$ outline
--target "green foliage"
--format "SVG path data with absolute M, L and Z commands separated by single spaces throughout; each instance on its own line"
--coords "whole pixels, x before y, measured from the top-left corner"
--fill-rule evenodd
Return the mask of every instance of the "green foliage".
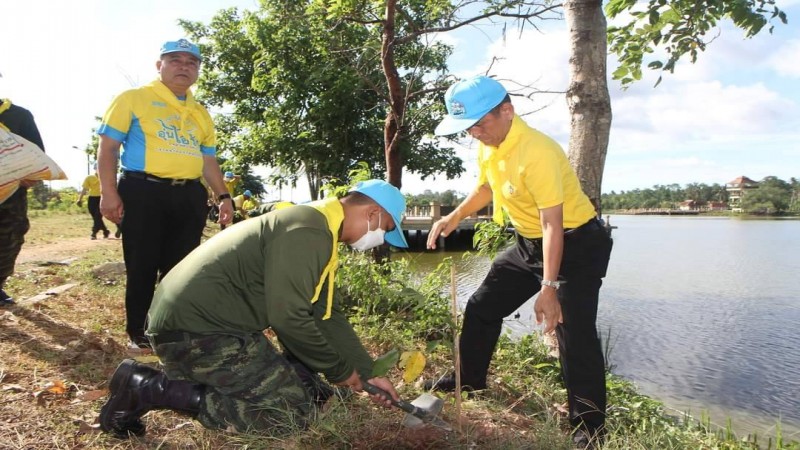
M 725 186 L 718 184 L 708 185 L 700 183 L 691 183 L 682 187 L 678 184 L 662 185 L 656 185 L 647 189 L 636 189 L 629 191 L 613 192 L 600 196 L 605 211 L 618 210 L 656 208 L 676 209 L 681 201 L 688 200 L 694 200 L 697 206 L 701 208 L 711 202 L 728 202 L 728 193 Z M 768 214 L 790 212 L 800 212 L 800 182 L 792 177 L 788 183 L 773 176 L 768 176 L 759 182 L 759 188 L 748 190 L 742 198 L 742 207 L 744 211 L 759 214 Z
M 754 36 L 774 20 L 787 24 L 786 14 L 775 5 L 775 0 L 649 0 L 644 9 L 639 8 L 642 4 L 634 0 L 610 0 L 605 7 L 606 14 L 612 18 L 628 11 L 632 17 L 631 21 L 620 26 L 612 26 L 607 29 L 610 51 L 617 54 L 621 66 L 611 75 L 615 80 L 619 80 L 624 88 L 641 79 L 641 69 L 646 56 L 650 59 L 647 65 L 649 69 L 673 72 L 678 61 L 688 54 L 691 62 L 695 62 L 700 51 L 704 51 L 715 36 L 709 34 L 721 19 L 729 19 L 739 28 L 743 30 L 747 38 Z M 665 60 L 652 57 L 656 49 L 665 52 L 667 56 Z M 768 29 L 771 34 L 774 25 L 770 25 Z M 656 85 L 662 80 L 660 75 Z
M 69 187 L 59 190 L 52 190 L 48 182 L 42 182 L 35 185 L 27 190 L 28 210 L 42 210 L 66 212 L 78 212 L 85 211 L 85 208 L 78 207 L 76 204 L 79 194 L 74 187 Z
M 410 343 L 420 340 L 430 340 L 452 335 L 452 327 L 448 299 L 442 295 L 443 289 L 442 280 L 449 279 L 441 277 L 442 268 L 438 269 L 424 278 L 417 287 L 412 282 L 415 278 L 409 269 L 407 260 L 387 261 L 377 265 L 368 253 L 352 251 L 341 245 L 340 252 L 340 265 L 337 271 L 337 285 L 343 300 L 343 306 L 352 309 L 356 315 L 356 322 L 386 331 L 376 338 L 384 344 L 396 346 L 399 342 L 405 342 L 406 348 L 410 348 Z
M 758 188 L 749 190 L 742 197 L 741 207 L 746 212 L 758 214 L 770 214 L 786 212 L 790 208 L 793 197 L 794 190 L 791 184 L 772 176 L 770 176 L 759 182 Z
M 509 223 L 507 219 L 505 224 L 501 225 L 493 221 L 480 222 L 475 225 L 475 233 L 473 237 L 473 245 L 479 255 L 483 255 L 493 259 L 496 254 L 510 245 L 513 241 L 513 234 L 508 232 Z
M 462 193 L 452 190 L 447 190 L 443 192 L 433 192 L 430 190 L 426 190 L 421 194 L 407 196 L 407 207 L 422 206 L 428 206 L 432 203 L 437 203 L 443 206 L 456 206 L 467 197 Z
M 221 10 L 208 24 L 182 21 L 181 25 L 194 40 L 200 43 L 206 57 L 197 96 L 205 102 L 234 111 L 218 120 L 220 149 L 234 155 L 239 164 L 262 164 L 278 168 L 270 182 L 294 185 L 301 174 L 309 176 L 311 197 L 315 199 L 326 179 L 342 179 L 361 160 L 377 170 L 385 170 L 383 125 L 389 108 L 385 91 L 386 82 L 380 66 L 379 33 L 374 26 L 335 19 L 327 6 L 343 11 L 365 2 L 343 2 L 262 0 L 258 11 L 240 13 L 234 9 Z M 403 127 L 402 157 L 408 170 L 424 175 L 444 171 L 454 177 L 464 170 L 452 149 L 438 149 L 431 143 L 422 141 L 436 123 L 434 100 L 419 94 L 409 105 Z M 411 69 L 444 71 L 448 50 L 445 46 L 414 44 L 396 58 L 412 93 L 425 87 L 420 74 Z

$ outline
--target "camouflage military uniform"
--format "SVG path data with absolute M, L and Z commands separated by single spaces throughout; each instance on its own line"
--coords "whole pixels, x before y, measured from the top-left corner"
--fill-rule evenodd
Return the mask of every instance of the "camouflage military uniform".
M 2 290 L 6 280 L 13 272 L 16 259 L 24 242 L 24 236 L 29 229 L 29 222 L 27 216 L 27 188 L 20 187 L 15 193 L 0 205 L 0 297 L 6 297 Z M 11 104 L 9 100 L 0 100 L 0 109 L 5 109 L 0 114 L 0 125 L 9 131 L 22 137 L 44 149 L 41 137 L 32 115 L 29 111 L 21 107 Z
M 27 189 L 21 188 L 8 199 L 0 205 L 0 288 L 1 290 L 7 278 L 13 274 L 16 258 L 19 253 L 24 242 L 24 236 L 29 229 L 29 222 L 27 216 Z
M 205 386 L 205 393 L 197 418 L 205 427 L 216 429 L 233 429 L 240 432 L 251 430 L 269 430 L 277 435 L 306 427 L 314 410 L 312 399 L 294 368 L 274 347 L 262 333 L 244 334 L 221 334 L 205 335 L 181 333 L 186 338 L 162 344 L 157 337 L 150 336 L 154 348 L 163 363 L 165 372 L 170 379 L 191 381 Z

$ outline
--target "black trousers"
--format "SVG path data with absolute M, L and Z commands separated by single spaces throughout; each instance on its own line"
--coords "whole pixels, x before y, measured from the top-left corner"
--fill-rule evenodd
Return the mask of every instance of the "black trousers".
M 611 239 L 600 223 L 594 220 L 566 235 L 559 279 L 565 282 L 557 292 L 563 315 L 563 323 L 556 327 L 559 348 L 562 377 L 567 389 L 571 424 L 593 433 L 601 430 L 605 419 L 606 397 L 604 360 L 596 326 L 599 290 L 608 265 L 612 244 Z M 542 239 L 531 240 L 517 235 L 517 243 L 494 260 L 485 279 L 468 301 L 465 311 L 460 343 L 462 383 L 480 389 L 485 387 L 489 365 L 501 331 L 503 319 L 539 292 L 543 273 Z
M 166 183 L 122 176 L 120 180 L 118 190 L 123 203 L 124 213 L 121 225 L 124 257 L 127 275 L 125 304 L 127 321 L 126 330 L 133 341 L 137 343 L 147 342 L 144 334 L 146 317 L 151 303 L 157 282 L 176 264 L 200 244 L 207 213 L 207 192 L 200 182 L 188 182 L 184 185 L 174 186 Z
M 99 231 L 108 231 L 103 219 L 99 206 L 100 202 L 100 197 L 90 196 L 89 195 L 87 203 L 88 210 L 93 220 L 92 235 L 94 235 Z

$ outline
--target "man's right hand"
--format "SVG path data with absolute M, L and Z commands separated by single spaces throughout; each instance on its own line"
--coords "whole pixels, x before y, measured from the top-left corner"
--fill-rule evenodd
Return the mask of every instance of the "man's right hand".
M 436 249 L 436 243 L 439 237 L 446 237 L 457 228 L 460 220 L 455 210 L 452 213 L 440 219 L 434 223 L 428 236 L 427 243 L 427 249 Z
M 114 191 L 106 191 L 101 195 L 100 204 L 100 211 L 103 216 L 109 220 L 120 225 L 124 211 L 123 204 L 116 189 Z

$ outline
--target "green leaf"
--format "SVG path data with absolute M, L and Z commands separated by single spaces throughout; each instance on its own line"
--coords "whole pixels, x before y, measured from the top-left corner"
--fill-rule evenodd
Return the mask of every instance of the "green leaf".
M 372 377 L 380 377 L 384 376 L 398 363 L 400 356 L 400 351 L 396 348 L 393 349 L 376 359 L 373 365 L 372 372 Z

